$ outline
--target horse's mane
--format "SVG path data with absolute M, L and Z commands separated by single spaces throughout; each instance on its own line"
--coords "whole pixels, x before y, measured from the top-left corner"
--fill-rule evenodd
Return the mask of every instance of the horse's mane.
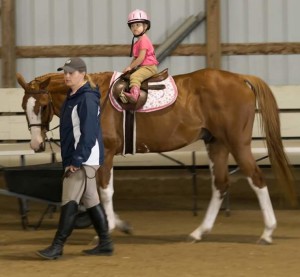
M 87 74 L 91 75 L 99 75 L 108 74 L 112 74 L 112 72 L 110 71 L 104 71 L 106 72 L 102 72 L 90 73 Z
M 34 80 L 38 81 L 42 81 L 50 77 L 53 77 L 58 75 L 58 73 L 48 73 L 37 77 L 36 76 Z
M 35 77 L 34 81 L 43 81 L 47 79 L 48 78 L 56 79 L 54 78 L 58 77 L 61 78 L 61 73 L 49 73 L 39 76 Z M 108 75 L 112 74 L 112 72 L 106 71 L 105 72 L 89 73 L 87 74 L 90 75 L 92 77 L 96 77 L 98 76 L 105 75 L 109 74 Z
M 61 92 L 65 93 L 65 91 L 64 74 L 62 73 L 48 73 L 43 75 L 35 77 L 36 78 L 32 81 L 36 82 L 41 83 L 45 81 L 50 78 L 51 80 L 48 86 L 49 91 L 50 90 L 54 93 L 61 93 Z M 98 85 L 102 92 L 104 92 L 108 89 L 109 83 L 109 81 L 113 73 L 114 72 L 110 72 L 106 71 L 108 72 L 88 73 L 88 74 L 94 83 Z

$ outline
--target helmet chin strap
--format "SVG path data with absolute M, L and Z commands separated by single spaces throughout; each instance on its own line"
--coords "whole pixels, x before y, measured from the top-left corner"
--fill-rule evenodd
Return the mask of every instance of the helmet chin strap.
M 130 53 L 130 57 L 132 57 L 133 53 L 133 51 L 134 39 L 139 37 L 143 35 L 147 30 L 147 27 L 143 32 L 138 35 L 134 35 L 132 39 L 131 48 Z

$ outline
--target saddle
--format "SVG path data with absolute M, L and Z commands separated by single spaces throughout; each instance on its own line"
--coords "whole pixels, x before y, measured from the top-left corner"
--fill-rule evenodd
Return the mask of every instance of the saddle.
M 121 75 L 112 85 L 111 90 L 112 95 L 119 104 L 124 110 L 129 110 L 134 111 L 139 109 L 146 103 L 148 95 L 148 90 L 161 90 L 165 88 L 165 85 L 155 84 L 148 84 L 154 82 L 159 82 L 167 79 L 168 75 L 168 69 L 164 69 L 164 70 L 143 81 L 141 85 L 140 91 L 140 95 L 138 99 L 137 103 L 129 103 L 123 91 L 129 91 L 130 75 L 136 70 L 127 72 Z

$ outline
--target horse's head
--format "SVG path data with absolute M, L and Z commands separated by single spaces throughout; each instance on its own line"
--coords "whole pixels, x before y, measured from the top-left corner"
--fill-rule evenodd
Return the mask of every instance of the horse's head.
M 43 80 L 35 79 L 27 84 L 26 82 L 21 74 L 17 73 L 17 79 L 18 83 L 22 86 L 25 92 L 22 102 L 22 108 L 25 110 L 29 131 L 30 129 L 31 136 L 30 147 L 36 152 L 41 152 L 45 150 L 45 139 L 46 133 L 49 129 L 49 124 L 52 119 L 54 112 L 50 93 L 47 91 L 47 87 L 49 84 L 51 78 L 50 77 Z

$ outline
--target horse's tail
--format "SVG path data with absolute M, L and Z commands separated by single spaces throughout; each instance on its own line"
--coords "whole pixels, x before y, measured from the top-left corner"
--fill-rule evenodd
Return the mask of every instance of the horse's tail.
M 245 76 L 247 81 L 249 82 L 255 92 L 258 110 L 260 117 L 260 127 L 262 132 L 265 136 L 270 161 L 279 185 L 286 197 L 294 208 L 298 204 L 297 195 L 295 187 L 294 177 L 288 160 L 286 156 L 281 138 L 280 121 L 277 102 L 269 86 L 264 81 L 257 77 L 253 76 Z

